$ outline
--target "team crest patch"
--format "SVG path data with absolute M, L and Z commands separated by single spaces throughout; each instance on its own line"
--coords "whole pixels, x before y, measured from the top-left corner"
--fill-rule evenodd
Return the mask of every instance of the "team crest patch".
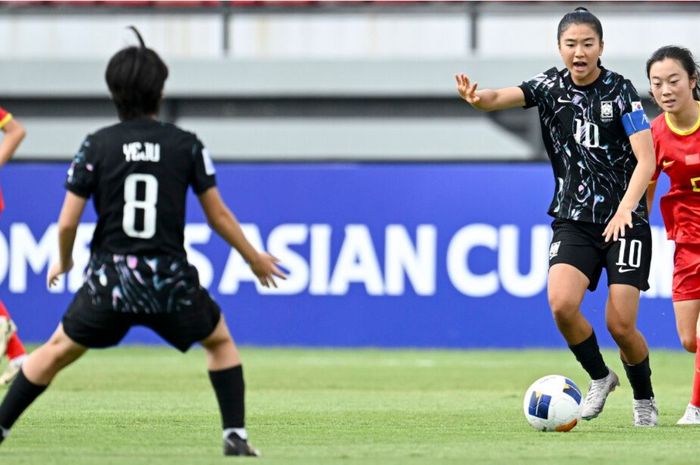
M 559 248 L 562 241 L 558 241 L 556 242 L 551 243 L 549 251 L 549 258 L 550 260 L 554 258 L 558 255 Z
M 604 119 L 612 119 L 613 117 L 613 102 L 611 101 L 601 101 L 601 118 Z

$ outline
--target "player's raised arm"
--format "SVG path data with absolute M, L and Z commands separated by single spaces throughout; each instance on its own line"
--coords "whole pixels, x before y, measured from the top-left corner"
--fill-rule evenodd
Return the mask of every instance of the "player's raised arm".
M 493 111 L 524 106 L 526 102 L 524 92 L 518 87 L 510 87 L 498 89 L 487 89 L 477 90 L 478 82 L 472 82 L 466 74 L 459 74 L 455 76 L 457 83 L 457 90 L 461 98 L 471 105 L 475 108 L 484 111 Z
M 272 286 L 277 287 L 274 277 L 286 280 L 286 274 L 277 267 L 278 259 L 264 252 L 258 252 L 245 237 L 241 227 L 234 214 L 226 205 L 220 195 L 219 190 L 215 187 L 210 187 L 198 197 L 207 218 L 208 223 L 223 239 L 237 250 L 247 262 L 262 285 L 266 287 Z

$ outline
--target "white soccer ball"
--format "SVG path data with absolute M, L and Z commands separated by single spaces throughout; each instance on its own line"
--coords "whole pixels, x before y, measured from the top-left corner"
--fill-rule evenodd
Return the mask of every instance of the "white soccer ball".
M 548 375 L 537 380 L 529 387 L 524 397 L 523 406 L 525 416 L 529 424 L 534 428 L 540 431 L 554 431 L 563 432 L 568 431 L 575 427 L 580 417 L 582 397 L 580 390 L 572 380 L 564 376 L 558 375 Z

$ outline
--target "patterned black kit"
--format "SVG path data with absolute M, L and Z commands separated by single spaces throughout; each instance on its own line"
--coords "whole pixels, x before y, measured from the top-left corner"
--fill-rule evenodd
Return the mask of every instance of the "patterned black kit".
M 552 68 L 519 85 L 525 94 L 526 108 L 537 106 L 540 116 L 543 141 L 552 166 L 555 179 L 555 191 L 548 213 L 556 218 L 552 225 L 554 234 L 550 250 L 550 265 L 565 263 L 575 266 L 590 279 L 590 290 L 596 287 L 602 268 L 607 268 L 608 284 L 619 283 L 632 285 L 646 291 L 651 257 L 651 234 L 648 222 L 646 199 L 642 198 L 632 213 L 633 229 L 626 228 L 625 238 L 605 243 L 602 237 L 602 232 L 615 213 L 627 189 L 637 161 L 631 149 L 630 135 L 650 127 L 644 115 L 639 96 L 628 79 L 603 67 L 597 80 L 587 86 L 577 86 L 572 82 L 569 71 Z
M 121 122 L 86 137 L 68 172 L 66 189 L 84 198 L 92 197 L 99 218 L 91 244 L 91 256 L 84 283 L 63 318 L 64 331 L 71 339 L 87 347 L 106 347 L 118 344 L 133 325 L 148 326 L 171 344 L 182 351 L 211 334 L 220 318 L 220 308 L 200 285 L 196 269 L 187 262 L 184 246 L 185 208 L 187 191 L 190 186 L 197 195 L 216 185 L 214 167 L 208 152 L 194 134 L 182 130 L 173 125 L 148 119 Z

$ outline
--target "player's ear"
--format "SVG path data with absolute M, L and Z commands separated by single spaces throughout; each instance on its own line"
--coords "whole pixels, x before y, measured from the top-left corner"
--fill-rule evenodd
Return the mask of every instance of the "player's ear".
M 599 56 L 600 58 L 603 54 L 604 46 L 604 41 L 602 40 L 600 40 L 600 52 Z

